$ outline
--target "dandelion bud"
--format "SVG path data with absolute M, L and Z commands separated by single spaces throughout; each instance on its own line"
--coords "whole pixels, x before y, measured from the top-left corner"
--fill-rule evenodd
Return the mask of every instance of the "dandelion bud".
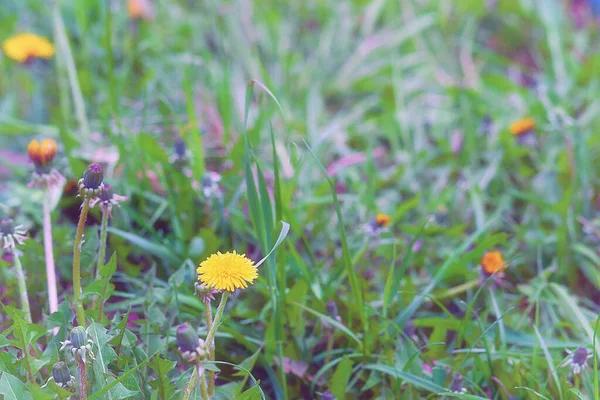
M 69 384 L 71 380 L 71 376 L 70 371 L 68 367 L 64 362 L 61 361 L 54 364 L 52 372 L 53 377 L 56 383 L 60 386 L 65 386 Z
M 111 201 L 113 196 L 113 192 L 111 186 L 105 183 L 104 182 L 102 191 L 99 196 L 100 201 L 104 202 L 108 202 L 107 203 Z
M 188 324 L 183 324 L 177 328 L 176 334 L 176 338 L 177 344 L 179 348 L 182 353 L 189 352 L 194 352 L 199 346 L 199 338 L 195 330 L 191 328 Z
M 335 397 L 332 392 L 328 391 L 324 392 L 323 392 L 322 396 L 322 400 L 335 400 Z
M 86 345 L 88 344 L 88 339 L 86 330 L 81 326 L 76 326 L 78 327 L 73 328 L 70 333 L 70 339 L 71 345 L 75 348 L 81 348 Z
M 36 140 L 32 140 L 27 147 L 27 151 L 30 159 L 32 160 L 36 167 L 36 172 L 39 174 L 47 174 L 50 170 L 48 164 L 50 164 L 56 155 L 57 151 L 57 145 L 55 141 L 51 139 L 45 139 L 41 141 L 41 143 Z
M 179 137 L 175 140 L 174 145 L 174 152 L 177 158 L 183 158 L 186 156 L 187 150 L 185 142 L 182 137 Z
M 7 235 L 12 235 L 14 232 L 14 224 L 12 219 L 10 218 L 3 218 L 5 219 L 0 219 L 0 234 Z
M 335 319 L 338 317 L 338 309 L 336 304 L 333 300 L 329 300 L 326 305 L 326 309 L 330 316 Z
M 91 163 L 85 171 L 83 177 L 83 184 L 86 189 L 95 189 L 99 188 L 102 182 L 103 178 L 103 169 L 101 165 L 97 163 Z

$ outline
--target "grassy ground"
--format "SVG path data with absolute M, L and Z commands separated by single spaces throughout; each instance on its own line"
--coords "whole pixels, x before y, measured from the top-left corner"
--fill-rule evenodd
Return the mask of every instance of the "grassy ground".
M 51 375 L 52 364 L 71 357 L 57 349 L 73 327 L 72 251 L 81 200 L 76 197 L 76 182 L 91 161 L 104 165 L 104 181 L 129 199 L 114 209 L 108 228 L 107 269 L 96 279 L 101 216 L 97 206 L 88 216 L 82 253 L 83 299 L 96 358 L 88 368 L 92 398 L 186 398 L 185 385 L 192 386 L 191 398 L 201 398 L 192 367 L 178 355 L 174 329 L 184 322 L 206 336 L 205 306 L 194 294 L 197 264 L 216 251 L 238 250 L 258 262 L 290 225 L 287 237 L 260 268 L 257 282 L 230 299 L 216 337 L 216 361 L 206 367 L 219 370 L 216 398 L 321 399 L 328 390 L 338 399 L 411 399 L 447 397 L 505 399 L 600 399 L 597 357 L 590 358 L 581 374 L 573 374 L 567 350 L 600 354 L 595 333 L 600 309 L 600 183 L 598 179 L 600 58 L 598 26 L 584 1 L 535 0 L 345 1 L 154 1 L 145 18 L 131 19 L 124 2 L 42 1 L 5 0 L 0 10 L 0 39 L 26 30 L 50 38 L 57 48 L 54 58 L 23 65 L 3 56 L 0 60 L 0 217 L 9 216 L 27 228 L 30 239 L 19 247 L 35 323 L 27 324 L 20 313 L 17 278 L 10 253 L 0 261 L 0 394 L 7 399 L 66 398 L 54 383 L 40 389 Z M 48 317 L 42 236 L 42 205 L 48 194 L 27 187 L 33 168 L 27 160 L 26 144 L 32 139 L 55 138 L 60 149 L 53 164 L 69 181 L 55 193 L 52 215 L 54 252 L 59 278 L 59 311 Z M 504 274 L 482 274 L 481 259 L 496 250 L 509 265 Z M 537 127 L 521 136 L 512 135 L 509 124 L 525 117 L 533 118 Z M 391 226 L 375 233 L 365 233 L 378 212 L 391 215 Z M 222 175 L 217 193 L 205 196 L 202 181 L 211 171 Z M 181 138 L 188 149 L 184 158 L 176 159 Z M 468 394 L 447 393 L 451 386 Z

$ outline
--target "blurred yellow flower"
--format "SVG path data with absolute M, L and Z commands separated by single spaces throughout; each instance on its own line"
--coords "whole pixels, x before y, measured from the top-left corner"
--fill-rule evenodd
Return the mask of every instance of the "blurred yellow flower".
M 532 131 L 536 127 L 536 123 L 534 119 L 528 117 L 523 119 L 516 121 L 510 124 L 509 129 L 513 135 L 518 136 L 524 133 Z
M 491 251 L 485 253 L 481 261 L 481 266 L 483 270 L 486 274 L 491 275 L 495 273 L 501 273 L 505 270 L 508 265 L 503 258 L 501 253 L 498 251 Z
M 2 49 L 6 56 L 21 63 L 24 63 L 35 58 L 51 58 L 54 54 L 55 50 L 53 44 L 45 38 L 29 33 L 21 33 L 13 36 L 5 40 L 2 45 Z
M 197 269 L 198 279 L 201 283 L 209 287 L 219 290 L 226 290 L 232 292 L 237 289 L 245 288 L 255 280 L 258 276 L 256 267 L 253 261 L 248 258 L 243 254 L 239 255 L 234 251 L 225 253 L 218 252 L 210 256 L 204 261 L 200 265 Z
M 52 161 L 56 155 L 57 151 L 57 145 L 55 141 L 51 139 L 45 139 L 41 141 L 41 143 L 36 140 L 31 140 L 27 148 L 27 151 L 30 158 L 36 165 L 41 166 L 46 164 Z
M 387 214 L 383 213 L 377 213 L 375 219 L 377 226 L 382 227 L 386 227 L 391 225 L 391 216 Z

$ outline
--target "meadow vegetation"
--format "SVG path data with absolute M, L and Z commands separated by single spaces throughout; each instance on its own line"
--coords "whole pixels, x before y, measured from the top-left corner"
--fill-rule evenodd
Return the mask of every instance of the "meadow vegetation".
M 268 0 L 131 0 L 127 1 L 2 0 L 0 17 L 0 394 L 5 400 L 88 399 L 499 399 L 600 400 L 597 332 L 600 319 L 600 21 L 600 4 L 594 0 Z

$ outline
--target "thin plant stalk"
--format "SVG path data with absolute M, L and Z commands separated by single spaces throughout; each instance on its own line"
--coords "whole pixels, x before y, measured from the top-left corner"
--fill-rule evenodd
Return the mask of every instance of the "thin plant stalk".
M 79 384 L 80 396 L 80 400 L 84 400 L 87 399 L 87 372 L 85 360 L 84 362 L 82 358 L 78 357 L 77 358 L 77 363 L 79 371 Z
M 210 331 L 212 327 L 212 314 L 211 303 L 208 299 L 205 301 L 206 317 L 206 321 L 207 331 Z M 214 395 L 214 372 L 209 370 L 207 373 L 208 387 L 208 394 L 211 399 Z M 214 361 L 215 357 L 215 352 L 214 339 L 212 343 L 208 343 L 209 349 L 209 361 Z
M 198 367 L 196 364 L 193 371 L 189 381 L 184 390 L 183 397 L 182 395 L 182 400 L 189 400 L 191 397 L 192 392 L 196 384 L 197 379 L 198 375 Z
M 220 323 L 229 294 L 229 292 L 225 291 L 223 293 L 218 307 L 210 329 L 208 333 L 205 342 L 205 347 L 210 348 L 211 343 L 214 345 L 213 341 L 216 334 L 217 329 Z
M 21 262 L 19 256 L 16 251 L 13 252 L 14 258 L 14 263 L 17 271 L 17 275 L 21 300 L 21 307 L 25 314 L 25 318 L 27 322 L 31 323 L 32 321 L 27 289 L 25 276 Z
M 89 142 L 90 132 L 88 120 L 86 114 L 85 104 L 77 76 L 77 71 L 68 40 L 67 34 L 60 11 L 60 0 L 55 0 L 53 10 L 53 19 L 54 31 L 56 36 L 57 48 L 59 50 L 65 65 L 70 88 L 75 108 L 75 112 L 80 128 L 82 136 L 81 142 L 85 147 Z
M 107 240 L 107 230 L 109 215 L 107 208 L 102 208 L 101 232 L 100 239 L 100 245 L 98 258 L 97 265 L 96 278 L 99 278 L 99 274 L 102 267 L 104 266 L 106 250 Z
M 58 310 L 57 283 L 53 251 L 52 223 L 51 220 L 51 211 L 49 202 L 46 198 L 43 202 L 43 237 L 45 256 L 46 270 L 48 291 L 49 311 L 50 315 Z
M 90 199 L 86 197 L 83 201 L 82 205 L 75 238 L 73 253 L 73 277 L 74 301 L 79 325 L 84 326 L 86 325 L 85 318 L 85 313 L 82 305 L 80 301 L 80 296 L 82 291 L 81 286 L 81 277 L 80 266 L 82 246 L 84 228 L 88 212 L 89 211 Z
M 201 394 L 201 398 L 204 400 L 209 400 L 213 398 L 208 393 L 206 381 L 204 374 L 205 368 L 200 363 L 197 367 L 198 380 L 199 380 Z

